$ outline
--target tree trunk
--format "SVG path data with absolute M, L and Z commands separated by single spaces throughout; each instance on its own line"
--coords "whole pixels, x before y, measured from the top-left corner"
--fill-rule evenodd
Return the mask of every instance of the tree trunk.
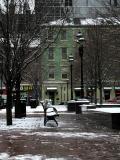
M 97 104 L 97 86 L 95 86 L 95 104 Z
M 6 87 L 7 91 L 7 99 L 6 112 L 7 121 L 7 125 L 12 125 L 12 89 L 11 85 L 7 85 L 7 89 Z
M 99 85 L 100 95 L 100 104 L 104 103 L 103 102 L 103 94 L 102 89 L 102 85 L 101 80 Z
M 93 103 L 94 90 L 96 89 L 93 89 L 93 87 L 90 88 L 91 92 L 91 103 Z
M 16 80 L 15 91 L 16 89 L 16 94 L 15 107 L 15 118 L 21 118 L 22 117 L 21 113 L 22 115 L 21 111 L 21 107 L 20 96 L 20 86 L 21 80 L 21 76 L 19 75 Z

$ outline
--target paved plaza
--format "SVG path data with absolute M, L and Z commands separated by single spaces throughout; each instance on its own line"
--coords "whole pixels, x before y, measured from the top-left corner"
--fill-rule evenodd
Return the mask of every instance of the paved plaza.
M 120 135 L 118 130 L 113 130 L 104 125 L 100 125 L 96 122 L 94 117 L 96 113 L 89 112 L 85 112 L 82 114 L 77 115 L 73 112 L 71 113 L 64 110 L 59 112 L 59 116 L 57 119 L 59 124 L 57 128 L 55 123 L 51 121 L 48 122 L 46 128 L 43 124 L 43 112 L 38 109 L 31 109 L 31 112 L 27 112 L 27 117 L 19 119 L 15 119 L 13 114 L 13 126 L 6 126 L 6 117 L 5 113 L 1 109 L 0 112 L 0 160 L 120 160 Z

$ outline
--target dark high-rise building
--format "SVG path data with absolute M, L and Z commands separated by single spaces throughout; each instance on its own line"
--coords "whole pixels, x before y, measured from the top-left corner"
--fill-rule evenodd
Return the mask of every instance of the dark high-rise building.
M 58 20 L 58 19 L 66 17 L 67 12 L 66 8 L 69 6 L 72 6 L 72 0 L 35 0 L 35 10 L 37 18 L 37 20 L 42 21 L 48 22 L 51 21 Z
M 120 0 L 72 0 L 73 12 L 74 17 L 77 18 L 96 18 L 98 16 L 98 12 L 103 13 L 101 14 L 106 14 L 106 8 L 109 7 L 107 8 L 114 7 L 120 7 Z

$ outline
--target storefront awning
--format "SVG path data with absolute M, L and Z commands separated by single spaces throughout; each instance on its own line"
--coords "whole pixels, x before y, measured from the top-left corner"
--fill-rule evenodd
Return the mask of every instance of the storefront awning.
M 80 86 L 79 88 L 74 88 L 74 90 L 81 90 Z
M 120 87 L 115 87 L 115 90 L 120 90 Z
M 111 90 L 113 88 L 111 87 L 104 87 L 104 90 Z
M 56 91 L 57 89 L 57 87 L 47 87 L 47 91 Z

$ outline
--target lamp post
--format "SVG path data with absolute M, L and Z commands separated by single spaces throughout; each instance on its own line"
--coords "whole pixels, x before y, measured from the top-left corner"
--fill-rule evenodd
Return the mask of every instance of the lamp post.
M 74 59 L 72 55 L 70 55 L 69 58 L 70 66 L 71 78 L 71 101 L 73 98 L 73 78 L 71 77 L 73 77 L 72 73 L 73 69 L 73 63 Z
M 66 80 L 67 88 L 67 102 L 68 100 L 68 83 L 69 79 Z
M 2 89 L 3 77 L 3 57 L 0 57 L 0 62 L 1 70 L 1 74 L 0 81 L 1 79 L 0 90 L 1 97 L 2 99 L 3 90 Z
M 85 38 L 84 38 L 82 33 L 80 32 L 78 32 L 76 36 L 77 38 L 77 43 L 79 43 L 79 54 L 81 61 L 81 98 L 84 98 L 84 87 L 83 74 L 83 61 L 84 47 L 83 43 L 85 40 Z

